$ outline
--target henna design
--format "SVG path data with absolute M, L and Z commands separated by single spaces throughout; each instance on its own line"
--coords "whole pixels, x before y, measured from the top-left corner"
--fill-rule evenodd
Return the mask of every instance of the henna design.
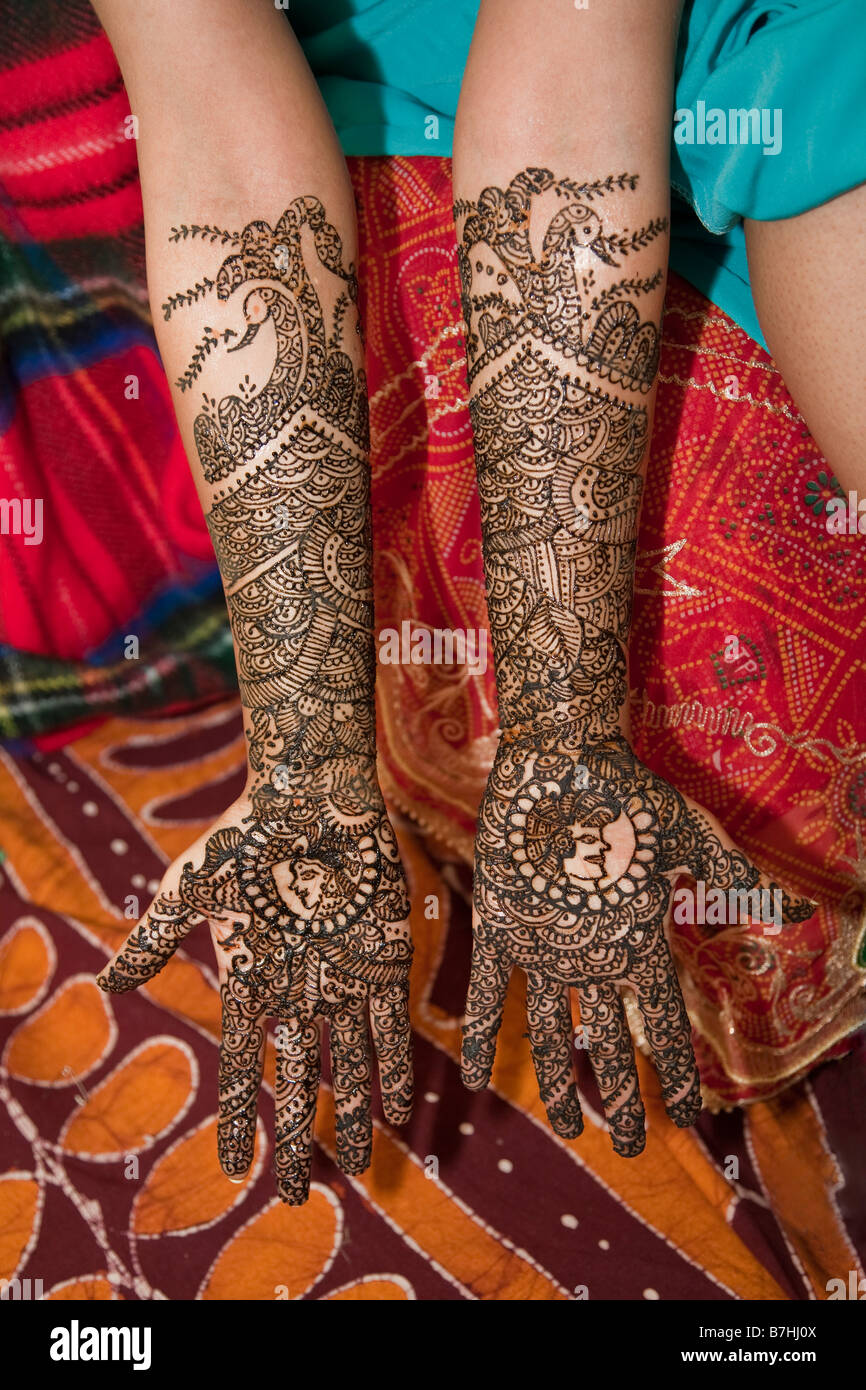
M 411 946 L 406 888 L 399 853 L 375 777 L 374 654 L 366 385 L 361 366 L 354 269 L 344 266 L 341 241 L 317 199 L 305 196 L 292 202 L 276 225 L 253 221 L 238 235 L 198 224 L 173 229 L 171 238 L 232 246 L 231 255 L 200 273 L 193 289 L 170 295 L 163 307 L 166 319 L 214 291 L 237 325 L 206 329 L 176 386 L 188 391 L 214 358 L 222 372 L 236 360 L 242 377 L 236 392 L 203 395 L 193 434 L 210 496 L 207 520 L 223 580 L 236 652 L 249 749 L 250 779 L 242 811 L 208 836 L 202 853 L 166 877 L 158 898 L 99 982 L 113 992 L 131 989 L 153 977 L 201 917 L 219 925 L 228 965 L 222 992 L 219 1152 L 224 1171 L 241 1177 L 252 1161 L 267 1016 L 278 1021 L 275 1166 L 279 1195 L 292 1204 L 308 1196 L 322 1024 L 328 1022 L 336 1108 L 338 1164 L 350 1174 L 369 1165 L 372 1140 L 370 1029 L 378 1056 L 385 1116 L 397 1124 L 408 1119 L 412 1097 L 411 1039 L 407 1002 Z M 273 366 L 261 390 L 252 383 L 244 353 L 263 330 L 272 336 Z
M 626 645 L 630 623 L 642 463 L 649 437 L 648 402 L 658 364 L 658 325 L 642 318 L 633 301 L 662 284 L 664 270 L 610 278 L 623 257 L 643 252 L 668 225 L 662 216 L 631 234 L 607 226 L 601 211 L 605 197 L 636 191 L 638 178 L 629 174 L 582 184 L 528 168 L 503 189 L 487 187 L 476 201 L 455 204 L 487 589 L 502 735 L 481 805 L 476 840 L 473 955 L 463 1043 L 463 1080 L 474 1090 L 488 1083 L 511 968 L 526 971 L 529 1039 L 542 1099 L 554 1130 L 567 1139 L 581 1133 L 582 1121 L 573 1068 L 569 987 L 577 988 L 581 1025 L 616 1152 L 633 1157 L 644 1147 L 644 1113 L 621 990 L 628 987 L 637 998 L 668 1113 L 678 1125 L 692 1124 L 702 1104 L 688 1018 L 664 930 L 675 875 L 685 870 L 723 888 L 750 889 L 762 879 L 747 857 L 724 845 L 704 814 L 637 761 L 619 728 L 626 691 Z M 813 912 L 812 902 L 783 896 L 783 920 L 799 920 Z
M 187 306 L 203 298 L 214 289 L 214 282 L 205 276 L 202 282 L 197 282 L 195 286 L 187 290 L 172 294 L 162 306 L 165 321 L 169 320 L 173 311 L 179 308 Z
M 200 237 L 206 239 L 213 244 L 218 241 L 223 245 L 240 242 L 239 234 L 209 225 L 194 224 L 190 225 L 182 224 L 178 227 L 173 227 L 168 238 L 169 242 L 176 243 L 189 238 Z
M 501 720 L 505 728 L 540 719 L 546 725 L 579 719 L 587 736 L 600 737 L 615 727 L 626 695 L 624 645 L 630 619 L 637 520 L 641 488 L 639 469 L 649 435 L 645 396 L 653 384 L 658 358 L 658 329 L 641 319 L 621 283 L 621 292 L 596 288 L 596 267 L 611 263 L 608 247 L 612 240 L 596 210 L 574 195 L 587 186 L 558 183 L 549 171 L 529 169 L 505 190 L 486 189 L 472 213 L 465 211 L 459 250 L 470 363 L 471 407 L 484 535 L 485 567 Z M 540 229 L 531 214 L 539 199 L 550 205 Z M 655 235 L 667 224 L 657 218 Z

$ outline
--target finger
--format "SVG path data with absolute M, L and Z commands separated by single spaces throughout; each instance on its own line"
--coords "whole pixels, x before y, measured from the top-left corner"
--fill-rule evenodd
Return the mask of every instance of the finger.
M 265 1044 L 264 1017 L 235 977 L 230 977 L 222 989 L 223 1008 L 219 1068 L 218 1156 L 223 1171 L 231 1178 L 239 1180 L 249 1171 L 254 1155 L 257 1103 L 262 1076 Z
M 379 994 L 372 995 L 370 1001 L 370 1021 L 378 1062 L 383 1111 L 390 1124 L 400 1125 L 406 1123 L 411 1115 L 413 1099 L 413 1047 L 408 1005 L 408 984 L 396 984 Z
M 277 1053 L 276 1081 L 275 1152 L 275 1171 L 279 1195 L 286 1204 L 298 1205 L 306 1201 L 309 1194 L 313 1128 L 320 1075 L 321 1041 L 319 1024 L 315 1021 L 302 1021 L 295 1018 L 280 1023 L 286 1031 Z
M 569 993 L 566 986 L 534 975 L 528 978 L 527 1013 L 530 1044 L 541 1098 L 545 1105 L 550 1123 L 555 1132 L 565 1138 L 576 1138 L 583 1131 L 583 1118 L 577 1091 L 572 1046 L 572 1022 Z
M 330 1019 L 330 1051 L 335 1101 L 336 1147 L 337 1164 L 346 1173 L 352 1175 L 362 1173 L 370 1165 L 372 1146 L 372 1127 L 370 1094 L 371 1080 L 371 1063 L 369 1034 L 365 1014 L 347 1009 L 339 1009 Z
M 662 938 L 656 958 L 638 961 L 628 979 L 634 990 L 643 1020 L 646 1037 L 651 1049 L 667 1113 L 676 1125 L 685 1128 L 695 1123 L 702 1108 L 700 1080 L 692 1045 L 691 1028 L 673 960 L 666 942 Z
M 105 992 L 120 993 L 136 988 L 157 974 L 170 958 L 200 916 L 182 903 L 176 894 L 160 892 L 142 919 L 132 930 L 120 950 L 96 977 L 96 982 Z
M 814 914 L 818 904 L 812 899 L 788 893 L 738 848 L 718 821 L 702 807 L 688 799 L 688 848 L 682 868 L 705 885 L 705 896 L 711 890 L 720 890 L 711 899 L 712 914 L 707 913 L 707 925 L 723 926 L 754 921 L 762 923 L 767 934 L 778 932 L 783 924 L 805 920 Z
M 582 1044 L 586 1047 L 599 1090 L 614 1149 L 620 1156 L 631 1157 L 639 1155 L 645 1147 L 645 1114 L 640 1092 L 631 1036 L 627 1024 L 623 1002 L 616 987 L 610 983 L 584 984 L 577 989 L 580 1013 Z
M 482 939 L 483 930 L 474 912 L 473 917 L 474 936 L 469 984 L 463 1030 L 461 1075 L 464 1085 L 471 1090 L 482 1090 L 489 1084 L 495 1053 L 496 1039 L 501 1023 L 510 971 L 489 943 Z

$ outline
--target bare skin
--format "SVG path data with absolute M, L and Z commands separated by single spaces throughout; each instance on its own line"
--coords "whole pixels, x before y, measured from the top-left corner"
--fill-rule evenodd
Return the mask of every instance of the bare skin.
M 862 446 L 866 430 L 866 400 L 863 389 L 863 365 L 866 360 L 866 332 L 862 309 L 866 294 L 866 247 L 862 233 L 866 215 L 866 184 L 812 210 L 781 222 L 745 222 L 751 287 L 766 342 L 811 432 L 842 485 L 866 497 L 866 457 Z

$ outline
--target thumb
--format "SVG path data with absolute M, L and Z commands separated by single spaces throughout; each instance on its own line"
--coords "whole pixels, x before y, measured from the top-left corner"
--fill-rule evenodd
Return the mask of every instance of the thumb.
M 237 802 L 166 869 L 157 893 L 147 911 L 130 933 L 121 949 L 96 978 L 97 985 L 108 992 L 123 992 L 136 988 L 159 972 L 195 924 L 209 919 L 207 901 L 202 901 L 202 885 L 198 881 L 201 874 L 210 867 L 223 866 L 231 859 L 242 833 L 236 823 L 238 807 Z M 229 906 L 234 875 L 225 873 L 220 906 Z M 220 956 L 220 983 L 224 981 L 225 961 Z
M 164 876 L 158 892 L 144 915 L 131 931 L 123 945 L 111 961 L 97 975 L 96 982 L 105 992 L 117 993 L 129 991 L 148 981 L 159 972 L 191 929 L 198 917 L 194 910 L 183 903 L 179 895 L 180 867 L 172 865 Z
M 682 867 L 708 889 L 716 889 L 728 894 L 729 906 L 732 894 L 736 897 L 734 922 L 749 920 L 763 921 L 769 934 L 772 925 L 778 931 L 782 924 L 802 921 L 812 916 L 818 905 L 813 899 L 789 892 L 763 871 L 738 847 L 716 819 L 707 811 L 687 798 L 689 829 L 689 853 Z M 725 911 L 723 922 L 731 925 L 730 913 Z

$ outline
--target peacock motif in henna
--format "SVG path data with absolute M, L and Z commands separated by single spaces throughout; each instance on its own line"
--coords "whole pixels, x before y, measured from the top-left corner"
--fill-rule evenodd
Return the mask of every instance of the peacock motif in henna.
M 502 734 L 480 809 L 476 840 L 472 962 L 463 1045 L 463 1079 L 472 1090 L 488 1084 L 511 969 L 526 972 L 529 1036 L 539 1087 L 552 1127 L 565 1138 L 578 1136 L 584 1126 L 574 1076 L 570 990 L 576 991 L 581 1027 L 616 1152 L 633 1157 L 645 1147 L 645 1121 L 622 989 L 633 991 L 670 1116 L 679 1126 L 693 1124 L 702 1103 L 688 1020 L 665 929 L 673 883 L 681 872 L 737 894 L 767 885 L 756 867 L 725 841 L 706 814 L 638 761 L 621 732 L 620 716 L 627 694 L 626 646 L 630 624 L 642 465 L 649 438 L 648 400 L 658 368 L 659 336 L 656 322 L 640 318 L 640 301 L 664 282 L 660 266 L 622 275 L 625 260 L 643 262 L 667 224 L 662 216 L 631 233 L 619 232 L 602 213 L 608 199 L 620 204 L 638 185 L 632 174 L 581 183 L 530 167 L 508 184 L 455 204 L 488 603 Z M 814 903 L 781 895 L 783 919 L 791 922 L 812 914 Z
M 340 239 L 317 199 L 294 200 L 274 227 L 256 220 L 237 235 L 206 224 L 174 228 L 171 237 L 217 247 L 220 265 L 203 269 L 195 288 L 171 295 L 163 307 L 166 319 L 215 291 L 224 326 L 205 328 L 177 385 L 182 393 L 236 362 L 241 377 L 236 391 L 218 396 L 204 391 L 193 433 L 210 496 L 207 520 L 221 572 L 235 646 L 251 770 L 242 814 L 217 829 L 163 889 L 99 982 L 112 992 L 135 988 L 161 969 L 196 921 L 213 925 L 224 962 L 218 1142 L 221 1165 L 229 1175 L 243 1176 L 252 1162 L 267 1016 L 277 1020 L 275 1169 L 281 1197 L 294 1204 L 308 1195 L 323 1021 L 328 1022 L 335 1103 L 338 1164 L 353 1175 L 369 1166 L 372 1138 L 370 1033 L 376 1048 L 385 1114 L 395 1124 L 408 1119 L 412 1098 L 411 1036 L 408 1017 L 409 905 L 400 856 L 375 775 L 374 651 L 366 384 L 361 366 L 355 272 L 344 264 Z M 259 390 L 246 367 L 260 334 L 270 343 L 268 378 Z

